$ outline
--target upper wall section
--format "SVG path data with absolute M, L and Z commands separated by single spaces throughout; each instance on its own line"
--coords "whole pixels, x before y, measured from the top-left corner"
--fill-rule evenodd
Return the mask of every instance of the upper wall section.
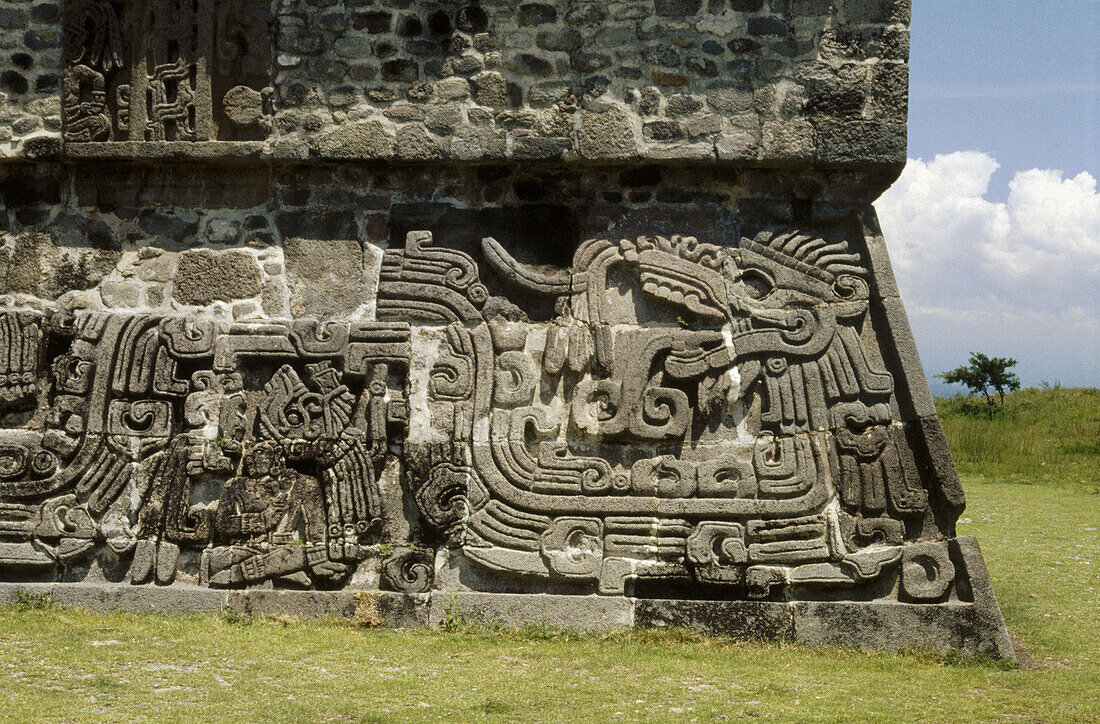
M 909 0 L 642 0 L 635 2 L 579 2 L 574 0 L 453 2 L 393 0 L 0 0 L 0 157 L 9 159 L 227 157 L 489 161 L 511 160 L 727 162 L 736 165 L 901 168 L 905 160 Z

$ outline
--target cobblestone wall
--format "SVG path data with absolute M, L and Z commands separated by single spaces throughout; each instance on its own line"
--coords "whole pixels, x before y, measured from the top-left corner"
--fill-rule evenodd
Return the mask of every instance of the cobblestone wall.
M 23 155 L 29 157 L 55 151 L 61 132 L 61 91 L 63 68 L 61 46 L 61 5 L 58 1 L 33 3 L 23 0 L 0 2 L 0 158 Z
M 660 159 L 751 163 L 874 164 L 900 166 L 905 160 L 909 0 L 644 0 L 636 2 L 419 2 L 412 0 L 275 0 L 270 6 L 238 0 L 216 6 L 229 9 L 210 26 L 214 39 L 206 67 L 223 68 L 227 78 L 249 76 L 194 94 L 213 93 L 215 135 L 149 147 L 147 141 L 166 139 L 121 130 L 129 110 L 131 62 L 141 38 L 153 32 L 141 25 L 133 2 L 101 3 L 112 15 L 103 43 L 116 45 L 118 62 L 95 71 L 107 77 L 104 116 L 111 116 L 113 134 L 88 132 L 88 118 L 102 111 L 71 112 L 67 142 L 62 146 L 63 14 L 60 2 L 0 1 L 0 45 L 6 58 L 0 81 L 0 154 L 9 157 L 89 156 L 132 157 L 251 155 L 291 158 L 440 160 L 591 160 Z M 83 77 L 72 68 L 88 65 L 79 42 L 89 31 L 87 1 L 70 3 L 68 66 L 76 95 Z M 249 132 L 225 133 L 231 121 Z M 250 40 L 242 26 L 263 29 Z M 231 141 L 210 149 L 201 141 Z M 221 96 L 235 81 L 238 94 Z M 214 11 L 197 1 L 198 14 Z M 271 45 L 257 51 L 255 38 Z
M 789 173 L 763 169 L 736 171 L 714 167 L 701 172 L 648 163 L 629 167 L 549 165 L 524 170 L 504 163 L 436 168 L 409 164 L 394 168 L 248 162 L 244 167 L 211 169 L 194 161 L 167 170 L 129 162 L 103 162 L 71 168 L 50 164 L 11 163 L 0 167 L 0 306 L 56 304 L 69 311 L 84 309 L 216 315 L 227 320 L 311 316 L 346 317 L 372 294 L 354 279 L 379 273 L 363 266 L 387 248 L 401 245 L 409 230 L 433 228 L 438 245 L 462 250 L 484 263 L 479 241 L 488 232 L 531 264 L 568 265 L 577 240 L 606 234 L 689 233 L 713 245 L 757 228 L 797 225 L 834 229 L 847 223 L 867 205 L 863 176 L 841 171 Z M 229 253 L 231 267 L 247 266 L 250 282 L 235 286 L 219 276 L 204 284 L 216 293 L 182 292 L 172 283 L 180 253 L 201 263 L 185 268 L 188 290 L 214 272 L 201 264 L 209 251 Z M 554 310 L 519 297 L 524 312 L 543 319 Z M 324 278 L 311 281 L 311 261 L 334 259 Z M 488 288 L 506 295 L 509 281 L 485 272 Z M 322 245 L 306 254 L 301 238 Z M 281 265 L 297 253 L 298 264 Z

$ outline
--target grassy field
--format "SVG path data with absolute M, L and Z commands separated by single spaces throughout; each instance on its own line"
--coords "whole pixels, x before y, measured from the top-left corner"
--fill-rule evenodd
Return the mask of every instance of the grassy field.
M 1026 391 L 1009 401 L 1020 409 L 1013 425 L 973 420 L 993 442 L 975 446 L 967 421 L 945 414 L 949 437 L 959 450 L 962 470 L 988 472 L 963 475 L 969 501 L 959 532 L 978 535 L 1008 624 L 1022 655 L 1019 667 L 931 654 L 872 654 L 773 644 L 747 644 L 677 632 L 636 632 L 586 638 L 536 630 L 509 633 L 478 628 L 437 632 L 368 630 L 337 622 L 300 622 L 230 618 L 100 615 L 38 607 L 34 600 L 0 614 L 0 721 L 405 721 L 409 720 L 560 721 L 582 720 L 719 721 L 742 717 L 785 721 L 1100 721 L 1100 479 L 1096 475 L 1096 391 L 1058 390 L 1040 393 Z M 1008 463 L 1036 454 L 1049 456 L 1040 476 L 1019 477 Z M 1031 432 L 1027 420 L 1056 416 L 1065 405 L 1073 408 L 1072 431 L 1061 430 L 1061 422 Z M 988 462 L 969 460 L 970 450 L 979 450 Z
M 1003 411 L 991 417 L 983 417 L 965 413 L 974 403 L 962 397 L 937 399 L 937 408 L 960 472 L 1034 483 L 1054 482 L 1095 487 L 1100 485 L 1100 389 L 1065 388 L 1056 387 L 1045 389 L 1031 388 L 1007 395 Z

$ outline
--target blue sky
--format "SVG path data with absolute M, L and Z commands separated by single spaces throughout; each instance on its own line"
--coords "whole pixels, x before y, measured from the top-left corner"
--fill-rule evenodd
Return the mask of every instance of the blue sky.
M 1100 161 L 1100 0 L 914 0 L 911 50 L 909 156 L 930 159 L 937 153 L 961 150 L 979 150 L 994 156 L 1003 166 L 994 176 L 991 190 L 996 200 L 1004 200 L 1012 172 L 1033 168 L 1056 168 L 1072 177 L 1082 170 L 1097 174 Z
M 1100 386 L 1100 141 L 1100 0 L 957 0 L 953 2 L 914 0 L 910 74 L 909 165 L 899 182 L 877 204 L 926 371 L 933 374 L 965 362 L 969 350 L 1020 359 L 1018 371 L 1025 385 L 1059 381 L 1066 385 Z M 930 379 L 939 393 L 947 389 Z

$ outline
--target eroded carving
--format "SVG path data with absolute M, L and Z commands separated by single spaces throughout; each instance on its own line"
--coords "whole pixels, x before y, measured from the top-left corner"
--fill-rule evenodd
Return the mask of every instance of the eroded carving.
M 482 245 L 488 262 L 534 293 L 555 297 L 557 314 L 545 322 L 522 321 L 487 290 L 474 256 L 435 245 L 430 233 L 416 232 L 382 258 L 375 321 L 266 320 L 233 324 L 200 317 L 80 313 L 73 317 L 12 311 L 0 317 L 0 391 L 6 428 L 0 436 L 0 484 L 7 565 L 31 567 L 106 565 L 104 555 L 134 583 L 169 583 L 180 577 L 208 586 L 336 587 L 372 581 L 396 591 L 423 592 L 433 584 L 432 546 L 460 547 L 464 561 L 492 575 L 611 593 L 658 583 L 723 588 L 728 596 L 767 597 L 805 586 L 885 586 L 895 577 L 908 600 L 938 600 L 950 590 L 953 564 L 935 535 L 930 493 L 897 410 L 893 383 L 870 327 L 871 280 L 856 242 L 789 230 L 765 230 L 723 246 L 684 237 L 592 240 L 578 246 L 572 269 L 528 271 L 491 238 Z
M 578 249 L 572 271 L 528 270 L 491 238 L 481 245 L 489 264 L 527 291 L 559 297 L 560 316 L 538 326 L 487 320 L 460 290 L 476 286 L 468 255 L 430 250 L 430 238 L 417 234 L 385 263 L 379 308 L 451 325 L 428 373 L 439 382 L 473 379 L 472 393 L 458 398 L 446 385 L 433 387 L 424 414 L 449 441 L 470 440 L 465 450 L 422 455 L 418 501 L 427 521 L 475 562 L 491 570 L 538 577 L 594 581 L 602 591 L 622 591 L 625 579 L 695 579 L 705 584 L 741 587 L 750 595 L 767 596 L 785 585 L 861 585 L 896 572 L 902 549 L 919 529 L 904 520 L 929 516 L 928 499 L 892 407 L 893 380 L 863 336 L 869 313 L 870 274 L 848 241 L 781 229 L 766 231 L 726 248 L 680 237 L 588 242 Z M 453 455 L 472 462 L 455 466 Z
M 98 0 L 75 0 L 65 2 L 63 32 L 66 63 L 63 100 L 66 142 L 263 140 L 271 130 L 268 5 L 250 0 L 234 0 L 230 2 L 155 0 L 139 3 Z

